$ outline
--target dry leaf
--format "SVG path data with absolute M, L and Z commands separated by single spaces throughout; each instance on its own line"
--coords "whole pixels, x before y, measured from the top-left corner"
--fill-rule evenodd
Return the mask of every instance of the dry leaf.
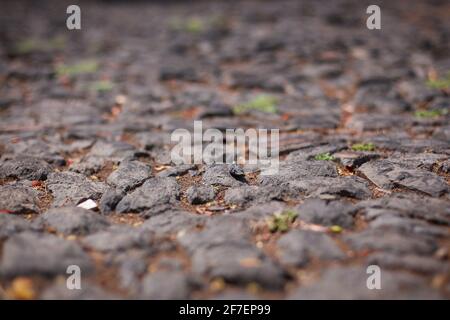
M 32 280 L 28 278 L 23 277 L 19 277 L 15 279 L 14 279 L 8 291 L 8 295 L 15 299 L 27 300 L 34 299 L 36 295 L 36 293 L 34 289 Z

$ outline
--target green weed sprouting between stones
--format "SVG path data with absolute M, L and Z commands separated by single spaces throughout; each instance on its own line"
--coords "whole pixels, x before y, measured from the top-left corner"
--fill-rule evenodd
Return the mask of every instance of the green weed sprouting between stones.
M 352 145 L 351 148 L 354 151 L 374 151 L 375 149 L 375 145 L 372 143 L 357 143 Z
M 340 226 L 338 225 L 334 225 L 330 227 L 329 230 L 334 233 L 341 233 L 343 230 L 344 229 Z
M 316 160 L 327 161 L 331 161 L 335 160 L 335 158 L 334 156 L 327 152 L 328 153 L 324 153 L 318 154 L 313 158 Z
M 182 31 L 193 34 L 198 34 L 202 33 L 211 29 L 225 29 L 227 24 L 225 16 L 220 15 L 218 16 L 212 16 L 205 19 L 205 18 L 192 17 L 183 19 L 184 18 L 174 18 L 169 21 L 169 28 L 175 31 Z
M 197 18 L 192 18 L 187 20 L 185 27 L 185 30 L 191 33 L 199 33 L 203 31 L 205 27 L 203 21 Z
M 64 76 L 74 76 L 82 74 L 93 73 L 97 71 L 99 66 L 97 61 L 93 60 L 84 60 L 80 62 L 72 65 L 59 65 L 56 67 L 56 71 L 57 75 L 61 77 Z
M 252 99 L 248 102 L 237 105 L 232 109 L 235 114 L 241 114 L 247 111 L 252 110 L 257 110 L 266 113 L 277 113 L 277 108 L 276 104 L 278 103 L 278 99 L 273 96 L 261 94 Z
M 189 18 L 184 20 L 180 19 L 172 19 L 170 22 L 170 28 L 177 31 L 185 31 L 193 34 L 197 34 L 200 33 L 205 30 L 205 22 L 202 20 L 198 18 L 192 17 L 194 18 Z
M 28 54 L 34 52 L 41 51 L 45 52 L 53 50 L 62 49 L 65 47 L 66 42 L 64 37 L 60 36 L 57 36 L 47 40 L 33 38 L 29 38 L 21 40 L 17 42 L 14 48 L 17 54 Z
M 270 231 L 273 232 L 285 232 L 289 229 L 290 225 L 294 222 L 298 215 L 298 213 L 292 210 L 286 210 L 281 213 L 275 214 L 267 220 L 267 225 Z
M 435 89 L 446 89 L 450 88 L 450 72 L 448 72 L 446 77 L 438 79 L 432 80 L 428 80 L 426 83 L 428 87 Z
M 90 87 L 92 91 L 101 92 L 106 92 L 111 90 L 114 88 L 114 84 L 111 81 L 107 80 L 99 80 L 101 81 L 94 82 Z
M 441 116 L 446 114 L 447 112 L 447 110 L 419 110 L 421 111 L 416 111 L 414 115 L 418 118 L 432 118 Z

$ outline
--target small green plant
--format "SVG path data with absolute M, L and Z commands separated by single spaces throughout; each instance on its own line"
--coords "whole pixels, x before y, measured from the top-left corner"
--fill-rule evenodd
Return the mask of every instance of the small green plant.
M 257 110 L 266 113 L 277 113 L 277 108 L 276 104 L 278 103 L 278 99 L 273 96 L 261 94 L 252 99 L 246 103 L 240 104 L 234 107 L 233 110 L 235 114 L 241 114 L 246 112 L 250 110 Z
M 99 80 L 101 81 L 94 82 L 91 87 L 91 90 L 98 92 L 106 92 L 111 90 L 114 88 L 114 84 L 111 81 L 107 80 Z
M 357 151 L 374 151 L 375 149 L 375 145 L 372 143 L 356 143 L 358 144 L 353 144 L 351 147 L 352 150 Z
M 194 17 L 183 20 L 181 19 L 173 19 L 170 21 L 170 25 L 171 29 L 178 31 L 185 31 L 193 34 L 197 34 L 200 33 L 205 30 L 206 26 L 204 21 L 198 18 Z
M 285 232 L 289 229 L 290 225 L 294 222 L 298 215 L 298 213 L 292 210 L 286 210 L 281 213 L 275 214 L 271 217 L 268 219 L 267 223 L 268 227 L 271 232 Z
M 446 89 L 450 88 L 450 72 L 448 72 L 446 77 L 438 79 L 430 80 L 429 79 L 426 83 L 428 87 L 435 89 Z
M 41 46 L 39 43 L 41 43 L 35 39 L 24 39 L 17 43 L 15 47 L 15 51 L 20 54 L 25 54 L 30 53 L 34 51 L 39 51 Z
M 93 73 L 97 71 L 99 66 L 97 61 L 93 60 L 84 60 L 80 62 L 72 65 L 59 65 L 56 67 L 56 71 L 57 75 L 61 77 L 64 76 L 74 76 L 82 74 Z
M 335 160 L 335 158 L 334 156 L 327 152 L 328 153 L 324 153 L 318 154 L 313 158 L 316 160 L 327 161 L 331 161 Z
M 329 230 L 334 233 L 341 233 L 343 230 L 344 229 L 340 226 L 338 225 L 334 225 L 330 227 Z
M 23 39 L 16 43 L 15 48 L 15 52 L 19 54 L 28 54 L 33 52 L 42 51 L 44 52 L 59 49 L 63 49 L 65 45 L 65 37 L 57 36 L 47 40 L 32 38 Z
M 432 118 L 441 116 L 446 114 L 446 110 L 421 110 L 415 112 L 415 117 L 420 118 Z
M 199 33 L 203 31 L 205 27 L 203 21 L 197 18 L 191 18 L 186 21 L 185 27 L 186 31 L 190 32 L 191 33 Z

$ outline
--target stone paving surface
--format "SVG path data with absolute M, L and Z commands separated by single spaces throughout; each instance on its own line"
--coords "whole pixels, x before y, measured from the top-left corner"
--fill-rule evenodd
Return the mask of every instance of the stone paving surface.
M 14 1 L 2 3 L 0 21 L 0 298 L 81 299 L 184 299 L 263 298 L 286 299 L 448 299 L 450 295 L 450 78 L 450 3 L 446 1 L 382 1 L 382 30 L 369 31 L 365 26 L 369 1 L 281 1 L 242 1 L 154 2 L 82 1 L 82 31 L 65 30 L 65 1 Z M 170 159 L 170 133 L 177 128 L 192 128 L 194 120 L 203 120 L 203 128 L 280 128 L 280 167 L 278 175 L 267 176 L 233 165 L 174 165 Z M 66 289 L 66 266 L 74 264 L 82 269 L 82 290 Z M 368 290 L 366 267 L 374 264 L 381 267 L 382 290 Z M 235 108 L 263 95 L 274 103 L 268 108 Z M 88 210 L 76 206 L 90 198 L 98 207 Z

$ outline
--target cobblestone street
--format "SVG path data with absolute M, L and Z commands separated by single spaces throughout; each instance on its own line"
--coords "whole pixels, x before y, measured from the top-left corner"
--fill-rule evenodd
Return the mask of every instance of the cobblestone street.
M 450 1 L 377 1 L 381 9 L 381 31 L 366 28 L 368 1 L 347 0 L 337 1 L 80 1 L 82 30 L 66 29 L 67 1 L 2 1 L 0 12 L 0 299 L 450 299 Z M 276 175 L 261 175 L 258 170 L 236 164 L 174 164 L 171 160 L 171 133 L 178 128 L 193 129 L 194 121 L 202 121 L 203 129 L 258 128 L 279 129 L 280 167 Z M 69 290 L 66 286 L 68 265 L 80 266 L 82 290 Z M 368 265 L 380 266 L 381 290 L 369 290 L 366 285 Z

